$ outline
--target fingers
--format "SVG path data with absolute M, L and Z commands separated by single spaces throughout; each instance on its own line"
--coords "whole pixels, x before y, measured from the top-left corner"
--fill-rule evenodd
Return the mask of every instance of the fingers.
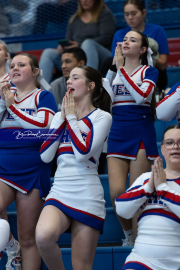
M 159 156 L 155 161 L 153 168 L 154 176 L 154 181 L 155 187 L 156 187 L 162 183 L 166 183 L 166 176 L 164 171 L 162 159 Z

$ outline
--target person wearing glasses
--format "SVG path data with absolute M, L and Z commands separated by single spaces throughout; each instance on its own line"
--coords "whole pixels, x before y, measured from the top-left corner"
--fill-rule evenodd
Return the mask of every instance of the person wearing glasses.
M 178 123 L 180 123 L 180 82 L 178 82 L 171 88 L 167 94 L 156 106 L 156 110 L 157 118 L 160 120 L 165 121 L 169 121 L 173 119 L 175 116 L 177 119 Z
M 170 126 L 165 130 L 161 146 L 161 150 L 166 162 L 166 167 L 164 170 L 162 160 L 159 156 L 152 167 L 152 171 L 142 174 L 126 192 L 117 198 L 115 203 L 117 214 L 124 218 L 129 219 L 133 217 L 137 211 L 139 212 L 138 225 L 138 233 L 133 250 L 127 258 L 122 270 L 147 269 L 166 270 L 168 269 L 175 270 L 179 269 L 180 263 L 180 124 Z

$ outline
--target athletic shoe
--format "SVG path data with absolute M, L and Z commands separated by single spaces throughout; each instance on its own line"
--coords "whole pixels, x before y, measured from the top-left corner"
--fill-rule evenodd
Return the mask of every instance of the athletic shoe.
M 124 238 L 126 239 L 122 239 L 122 246 L 125 246 L 123 247 L 128 246 L 134 246 L 134 242 L 133 239 L 129 238 Z
M 6 266 L 6 270 L 21 270 L 21 259 L 20 246 L 18 242 L 17 240 L 17 243 L 19 248 L 18 252 L 8 252 L 6 251 L 8 259 Z

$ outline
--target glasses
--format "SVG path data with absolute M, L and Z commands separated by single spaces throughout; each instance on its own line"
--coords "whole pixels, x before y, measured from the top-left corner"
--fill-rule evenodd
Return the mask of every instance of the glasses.
M 171 139 L 166 139 L 168 140 L 164 140 L 162 143 L 162 145 L 164 145 L 167 150 L 173 149 L 175 145 L 176 144 L 180 150 L 180 141 L 179 139 L 176 143 L 175 141 Z

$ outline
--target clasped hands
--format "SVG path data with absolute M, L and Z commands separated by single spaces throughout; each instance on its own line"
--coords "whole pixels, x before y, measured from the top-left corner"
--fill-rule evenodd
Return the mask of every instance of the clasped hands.
M 9 81 L 3 80 L 5 81 L 0 82 L 0 95 L 2 99 L 4 99 L 6 103 L 6 107 L 8 108 L 10 106 L 15 103 L 14 98 L 14 94 L 10 91 L 11 83 L 10 85 Z
M 161 183 L 166 183 L 166 175 L 163 167 L 163 163 L 161 158 L 159 157 L 155 159 L 154 165 L 152 165 L 152 171 L 151 176 L 149 180 L 148 185 L 154 190 L 156 190 L 158 185 L 163 184 Z
M 73 95 L 72 90 L 68 90 L 65 95 L 62 102 L 61 113 L 61 117 L 64 121 L 66 117 L 66 116 L 71 114 L 75 114 L 76 116 L 77 110 L 77 103 L 75 103 Z
M 124 58 L 122 54 L 121 47 L 119 44 L 116 46 L 115 53 L 113 60 L 113 64 L 115 64 L 117 69 L 123 68 L 124 62 Z

